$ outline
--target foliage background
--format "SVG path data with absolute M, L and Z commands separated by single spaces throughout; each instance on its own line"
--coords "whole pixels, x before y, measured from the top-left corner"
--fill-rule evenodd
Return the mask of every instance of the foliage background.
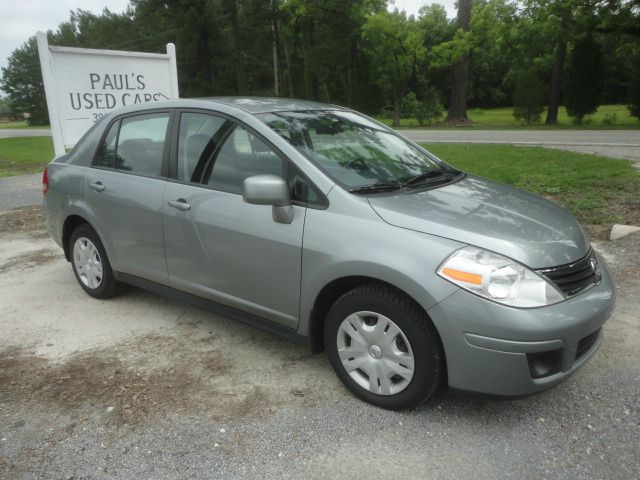
M 561 97 L 574 100 L 569 111 L 585 117 L 592 108 L 579 103 L 587 98 L 580 90 L 580 78 L 589 78 L 590 102 L 629 105 L 631 113 L 640 117 L 640 0 L 463 0 L 473 8 L 468 30 L 463 30 L 438 4 L 424 6 L 416 17 L 388 9 L 387 0 L 132 0 L 126 12 L 117 14 L 106 9 L 98 15 L 79 9 L 71 13 L 69 19 L 48 34 L 51 45 L 157 52 L 164 52 L 166 43 L 176 43 L 181 97 L 228 95 L 280 95 L 347 105 L 373 115 L 387 109 L 397 124 L 406 104 L 415 112 L 438 112 L 447 107 L 455 95 L 464 95 L 468 108 L 515 106 L 517 117 L 525 123 L 537 123 L 555 85 Z M 48 123 L 35 38 L 28 38 L 11 56 L 0 80 L 0 87 L 8 96 L 2 107 L 16 113 L 30 112 L 32 125 Z M 468 82 L 464 92 L 452 92 L 452 67 L 468 57 Z M 575 62 L 574 49 L 584 43 L 586 37 L 602 52 L 597 61 Z M 560 79 L 554 76 L 554 67 L 559 64 Z M 275 71 L 279 80 L 275 91 Z

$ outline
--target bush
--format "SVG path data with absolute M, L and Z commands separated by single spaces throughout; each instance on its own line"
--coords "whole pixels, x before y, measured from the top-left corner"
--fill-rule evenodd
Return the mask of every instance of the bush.
M 602 124 L 607 125 L 613 125 L 617 123 L 617 115 L 614 111 L 613 113 L 606 113 L 602 121 Z
M 431 125 L 441 119 L 444 109 L 438 93 L 434 88 L 428 87 L 422 91 L 422 100 L 419 100 L 417 96 L 414 92 L 410 92 L 402 99 L 402 110 L 404 115 L 408 117 L 415 117 L 420 126 Z
M 544 109 L 547 90 L 546 86 L 541 80 L 536 70 L 532 68 L 524 68 L 517 74 L 516 85 L 514 95 L 514 108 L 513 115 L 516 120 L 520 120 L 528 125 L 534 123 L 539 123 L 541 119 L 541 115 Z

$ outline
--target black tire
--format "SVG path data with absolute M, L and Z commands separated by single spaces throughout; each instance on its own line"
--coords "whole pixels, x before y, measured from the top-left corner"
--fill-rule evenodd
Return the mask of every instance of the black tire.
M 339 378 L 358 397 L 372 404 L 386 409 L 395 410 L 417 407 L 433 395 L 442 380 L 444 367 L 444 357 L 438 334 L 426 313 L 410 298 L 395 288 L 382 284 L 373 283 L 358 287 L 340 297 L 331 308 L 327 315 L 324 327 L 324 344 L 330 361 Z M 372 392 L 359 384 L 352 378 L 343 365 L 338 352 L 338 332 L 343 321 L 352 314 L 361 311 L 370 311 L 385 316 L 399 327 L 409 343 L 413 354 L 414 362 L 413 376 L 406 387 L 399 392 L 385 395 Z
M 69 241 L 69 249 L 72 267 L 75 276 L 78 282 L 87 294 L 95 298 L 102 299 L 106 299 L 114 296 L 121 292 L 123 285 L 114 278 L 112 269 L 107 255 L 103 245 L 99 237 L 93 228 L 87 224 L 82 224 L 75 229 L 72 234 Z M 102 275 L 100 283 L 96 288 L 92 288 L 82 280 L 76 265 L 76 260 L 74 252 L 74 247 L 77 240 L 83 238 L 90 240 L 96 248 L 102 268 Z

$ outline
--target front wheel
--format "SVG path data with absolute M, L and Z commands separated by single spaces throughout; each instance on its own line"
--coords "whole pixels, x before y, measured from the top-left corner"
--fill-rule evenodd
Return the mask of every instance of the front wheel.
M 372 284 L 359 287 L 345 294 L 336 301 L 327 315 L 324 332 L 324 344 L 333 367 L 340 379 L 354 394 L 368 402 L 386 409 L 400 409 L 418 406 L 431 396 L 440 384 L 443 367 L 443 358 L 438 335 L 426 313 L 408 297 L 392 287 L 381 284 Z
M 71 253 L 71 262 L 76 279 L 82 288 L 91 296 L 96 298 L 105 299 L 115 295 L 121 290 L 121 284 L 114 277 L 104 246 L 95 231 L 87 223 L 77 227 L 73 232 L 70 239 L 69 249 Z

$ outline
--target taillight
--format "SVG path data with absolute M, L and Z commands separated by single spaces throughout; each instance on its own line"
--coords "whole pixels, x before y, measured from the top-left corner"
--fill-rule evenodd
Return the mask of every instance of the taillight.
M 46 194 L 48 190 L 49 185 L 48 176 L 48 167 L 45 167 L 45 169 L 43 173 L 42 182 L 42 190 L 44 194 Z

